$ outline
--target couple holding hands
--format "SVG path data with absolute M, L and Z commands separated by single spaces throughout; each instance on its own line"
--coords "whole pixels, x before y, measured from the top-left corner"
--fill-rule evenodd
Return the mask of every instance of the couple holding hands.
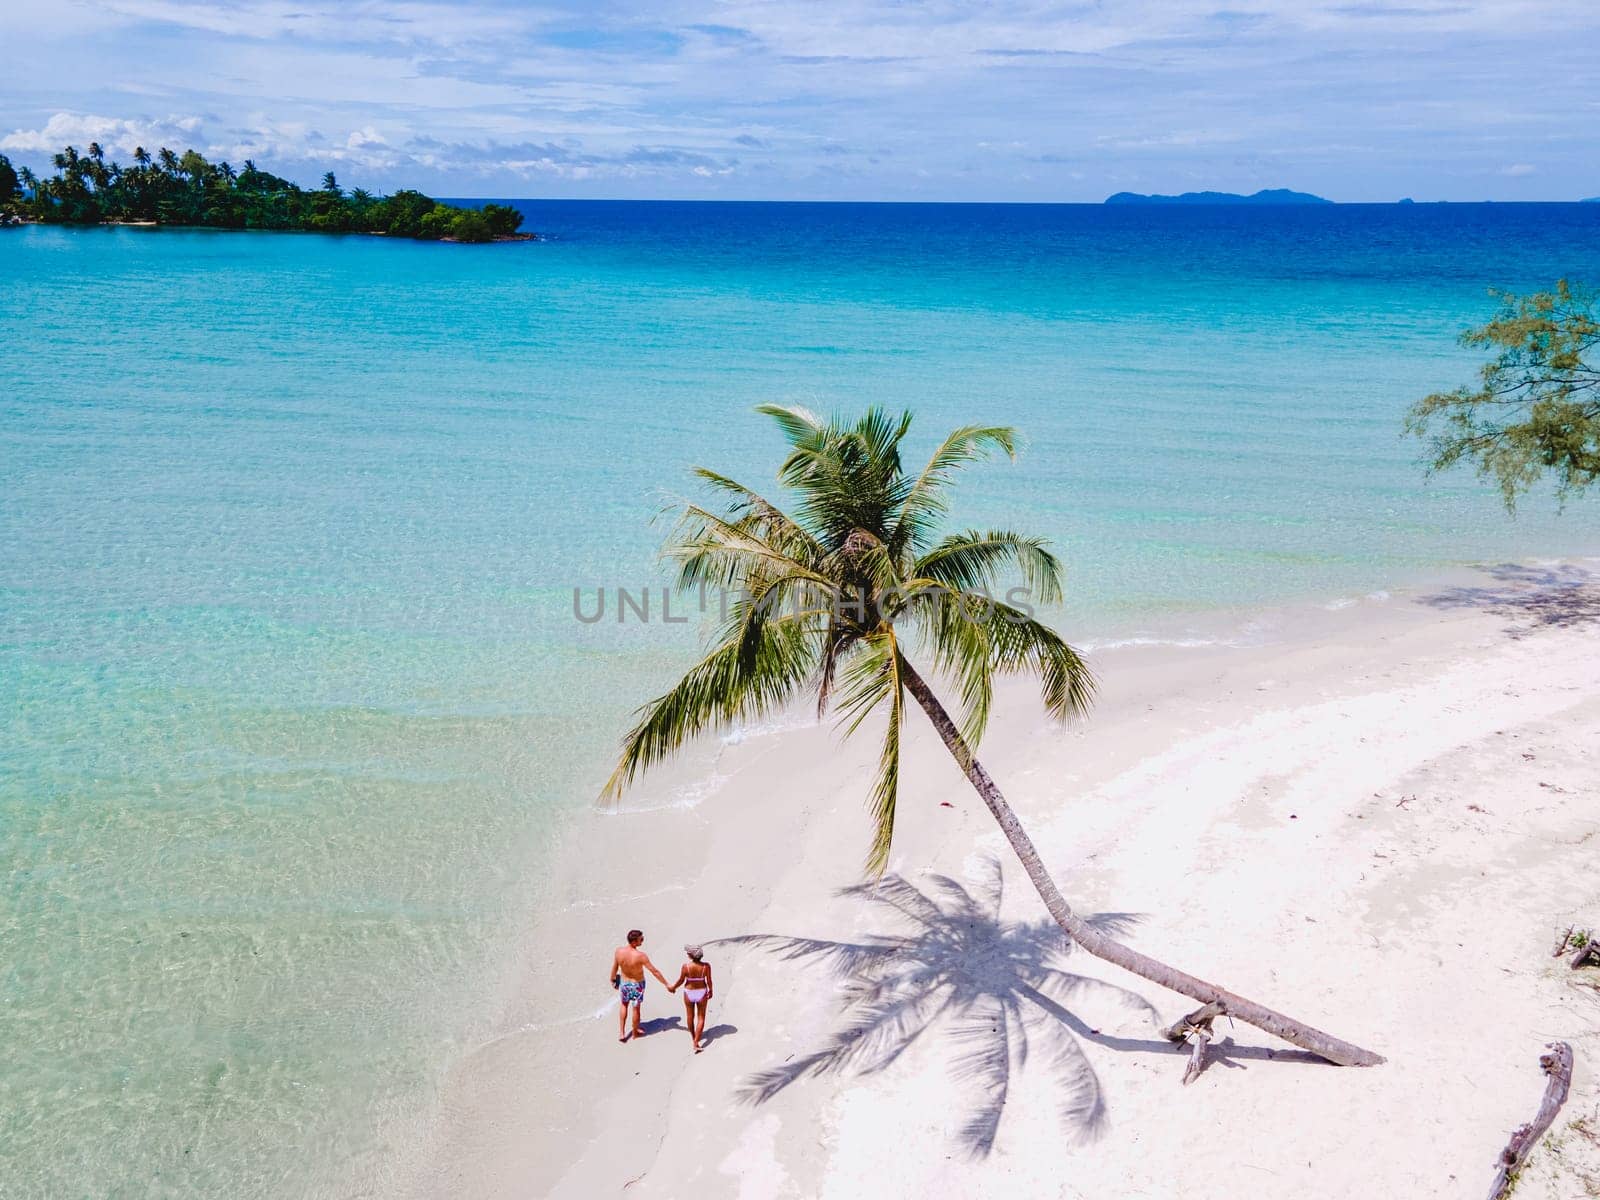
M 645 984 L 644 972 L 648 969 L 671 993 L 683 986 L 686 1022 L 695 1054 L 702 1051 L 707 1006 L 713 991 L 712 972 L 709 964 L 704 961 L 700 945 L 685 945 L 689 961 L 683 964 L 677 983 L 669 984 L 642 949 L 644 933 L 636 929 L 628 932 L 626 945 L 615 948 L 609 983 L 619 991 L 619 1042 L 626 1043 L 630 1038 L 644 1036 L 640 1023 Z M 632 1031 L 627 1030 L 630 1008 L 632 1013 Z

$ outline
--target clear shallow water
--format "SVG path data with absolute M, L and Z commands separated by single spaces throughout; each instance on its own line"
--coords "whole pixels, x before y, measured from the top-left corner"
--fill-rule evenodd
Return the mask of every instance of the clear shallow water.
M 571 588 L 652 582 L 653 513 L 705 461 L 765 485 L 778 458 L 778 439 L 748 408 L 763 400 L 915 406 L 923 445 L 949 425 L 976 418 L 1017 423 L 1029 438 L 1022 463 L 972 473 L 958 521 L 1012 523 L 1055 538 L 1070 565 L 1069 630 L 1102 639 L 1220 607 L 1368 591 L 1465 560 L 1600 550 L 1593 500 L 1559 516 L 1535 502 L 1513 523 L 1470 475 L 1423 484 L 1399 415 L 1415 396 L 1468 379 L 1475 360 L 1451 339 L 1490 311 L 1484 287 L 1535 288 L 1565 273 L 1600 281 L 1600 205 L 1169 211 L 1087 208 L 527 203 L 543 244 L 460 247 L 287 235 L 36 229 L 1 231 L 0 560 L 0 936 L 0 1138 L 15 1195 L 303 1194 L 350 1155 L 381 1154 L 380 1123 L 423 1102 L 443 1063 L 490 1013 L 503 938 L 537 895 L 539 858 L 563 815 L 592 796 L 625 713 L 688 655 L 692 628 L 575 623 Z

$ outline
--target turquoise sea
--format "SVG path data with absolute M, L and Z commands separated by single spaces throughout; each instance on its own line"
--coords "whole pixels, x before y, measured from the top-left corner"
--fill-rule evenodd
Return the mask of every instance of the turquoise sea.
M 1531 289 L 1567 274 L 1600 282 L 1600 205 L 1477 205 L 1260 209 L 525 202 L 538 243 L 469 247 L 302 235 L 56 228 L 0 229 L 0 692 L 6 706 L 0 748 L 0 1143 L 8 1196 L 296 1196 L 316 1192 L 351 1156 L 381 1156 L 385 1120 L 424 1109 L 443 1066 L 492 1018 L 505 944 L 538 900 L 539 865 L 563 816 L 591 801 L 626 713 L 691 653 L 692 627 L 575 622 L 572 589 L 657 584 L 652 517 L 703 461 L 766 485 L 780 442 L 750 406 L 771 399 L 853 410 L 869 402 L 917 409 L 919 445 L 971 418 L 1016 423 L 1028 438 L 1021 463 L 972 473 L 959 521 L 1010 523 L 1054 537 L 1070 568 L 1065 628 L 1087 641 L 1175 627 L 1219 608 L 1365 593 L 1471 560 L 1600 551 L 1597 502 L 1530 501 L 1514 521 L 1470 474 L 1425 482 L 1400 414 L 1421 393 L 1469 380 L 1476 359 L 1452 339 L 1492 310 L 1485 288 Z

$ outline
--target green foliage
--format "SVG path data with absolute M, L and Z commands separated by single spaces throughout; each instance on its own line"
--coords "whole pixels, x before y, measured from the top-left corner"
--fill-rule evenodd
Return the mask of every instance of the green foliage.
M 1493 320 L 1460 336 L 1464 346 L 1494 351 L 1496 356 L 1481 369 L 1478 386 L 1431 394 L 1414 405 L 1407 417 L 1407 431 L 1429 440 L 1435 472 L 1470 460 L 1482 476 L 1496 480 L 1508 509 L 1514 509 L 1517 498 L 1542 477 L 1552 476 L 1562 499 L 1583 491 L 1600 477 L 1600 321 L 1596 318 L 1594 293 L 1562 279 L 1553 291 L 1524 296 L 1496 292 L 1503 305 Z
M 450 236 L 453 227 L 454 215 L 448 207 L 436 204 L 423 214 L 419 221 L 417 237 L 429 240 L 438 240 Z
M 6 205 L 18 198 L 21 193 L 18 174 L 8 158 L 0 153 L 0 205 Z
M 939 534 L 956 470 L 998 452 L 1014 453 L 1014 431 L 1001 427 L 965 426 L 948 435 L 919 473 L 905 471 L 898 449 L 912 422 L 871 408 L 855 422 L 825 421 L 804 409 L 763 405 L 791 445 L 777 475 L 794 499 L 793 514 L 734 480 L 703 467 L 696 474 L 724 503 L 686 506 L 664 549 L 677 564 L 679 589 L 723 588 L 734 596 L 707 652 L 671 690 L 641 708 L 606 790 L 611 796 L 699 734 L 770 715 L 805 691 L 814 692 L 820 713 L 835 701 L 848 733 L 875 714 L 885 725 L 870 801 L 876 827 L 867 866 L 880 872 L 887 862 L 895 819 L 905 693 L 916 688 L 909 656 L 915 646 L 959 689 L 966 741 L 975 744 L 987 723 L 995 675 L 1028 672 L 1040 677 L 1046 708 L 1062 718 L 1085 710 L 1094 682 L 1080 656 L 1012 594 L 995 600 L 1002 577 L 1020 578 L 1033 602 L 1052 603 L 1060 598 L 1060 565 L 1041 540 L 1005 531 Z
M 514 235 L 519 229 L 523 220 L 522 214 L 511 206 L 488 203 L 480 211 L 495 236 L 503 237 Z
M 411 189 L 380 199 L 358 188 L 346 194 L 331 171 L 324 175 L 320 188 L 310 192 L 247 161 L 238 172 L 226 162 L 212 163 L 191 148 L 180 156 L 164 147 L 153 157 L 139 147 L 129 168 L 107 161 L 97 143 L 81 156 L 73 146 L 52 157 L 57 174 L 44 180 L 22 179 L 0 155 L 0 211 L 48 223 L 95 224 L 109 221 L 198 226 L 210 228 L 370 233 L 409 238 L 485 242 L 514 235 L 522 222 L 521 214 L 509 206 L 489 204 L 482 211 L 443 204 Z M 29 183 L 30 195 L 21 196 L 19 182 Z
M 422 229 L 423 219 L 436 207 L 433 200 L 419 192 L 410 189 L 400 191 L 374 205 L 369 220 L 373 231 L 385 233 L 390 236 L 416 238 L 424 236 Z
M 490 223 L 482 213 L 475 211 L 457 211 L 450 219 L 449 232 L 448 236 L 460 242 L 481 243 L 493 241 L 495 235 Z

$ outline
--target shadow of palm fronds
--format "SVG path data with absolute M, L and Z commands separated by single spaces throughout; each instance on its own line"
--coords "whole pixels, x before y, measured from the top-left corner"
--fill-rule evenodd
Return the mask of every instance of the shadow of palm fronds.
M 999 860 L 990 860 L 971 889 L 945 876 L 930 876 L 924 891 L 897 874 L 840 892 L 894 910 L 910 927 L 904 934 L 871 935 L 857 942 L 761 934 L 719 939 L 720 943 L 758 947 L 787 960 L 805 960 L 828 966 L 844 977 L 844 1022 L 823 1048 L 748 1078 L 740 1092 L 743 1100 L 760 1105 L 800 1080 L 848 1073 L 871 1074 L 884 1070 L 932 1031 L 941 1032 L 955 1049 L 950 1068 L 975 1106 L 959 1135 L 970 1153 L 981 1158 L 992 1151 L 1015 1071 L 1036 1057 L 1061 1086 L 1060 1115 L 1064 1128 L 1082 1138 L 1100 1133 L 1107 1115 L 1099 1081 L 1077 1038 L 1088 1027 L 1064 1007 L 1076 996 L 1099 990 L 1160 1020 L 1154 1007 L 1130 990 L 1060 969 L 1072 946 L 1051 920 L 1011 925 L 1000 921 L 1003 879 Z M 1131 913 L 1102 913 L 1088 919 L 1107 934 L 1123 935 L 1137 922 Z

